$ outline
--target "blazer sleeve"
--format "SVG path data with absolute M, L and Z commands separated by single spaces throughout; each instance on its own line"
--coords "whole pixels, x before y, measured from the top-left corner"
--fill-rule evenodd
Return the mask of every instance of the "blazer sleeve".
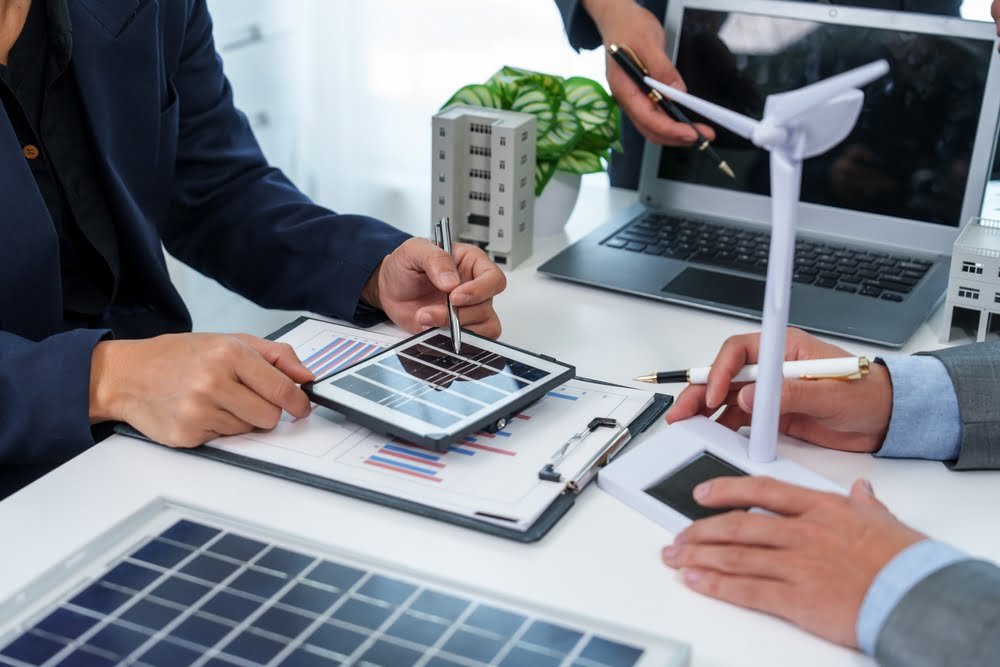
M 984 561 L 964 560 L 935 572 L 912 588 L 889 615 L 878 636 L 875 652 L 876 661 L 883 667 L 914 667 L 948 665 L 971 667 L 995 665 L 1000 651 L 1000 568 Z
M 232 91 L 214 47 L 212 23 L 204 0 L 188 0 L 186 23 L 176 68 L 168 79 L 177 104 L 177 134 L 175 167 L 170 210 L 159 224 L 160 235 L 168 251 L 191 266 L 262 306 L 313 312 L 353 320 L 363 286 L 384 257 L 408 238 L 407 234 L 370 217 L 335 213 L 312 203 L 278 170 L 268 165 L 243 114 L 234 107 Z
M 602 40 L 595 24 L 583 6 L 581 0 L 556 0 L 556 4 L 560 12 L 569 43 L 576 51 L 593 49 L 601 45 Z
M 940 360 L 951 378 L 957 396 L 961 423 L 960 451 L 957 461 L 949 463 L 949 467 L 958 470 L 983 469 L 1000 469 L 1000 342 L 974 344 L 944 349 L 926 353 Z
M 110 334 L 107 330 L 79 329 L 53 335 L 40 341 L 34 341 L 0 330 L 0 465 L 60 464 L 95 444 L 90 429 L 88 412 L 91 356 L 95 345 Z

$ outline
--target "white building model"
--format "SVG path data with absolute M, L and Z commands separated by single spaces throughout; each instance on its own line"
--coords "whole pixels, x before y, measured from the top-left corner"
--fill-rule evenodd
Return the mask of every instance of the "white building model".
M 532 254 L 536 135 L 536 119 L 532 114 L 459 104 L 451 106 L 435 115 L 432 122 L 432 220 L 449 217 L 455 240 L 480 245 L 498 265 L 512 268 Z
M 954 244 L 946 303 L 946 313 L 943 340 L 949 340 L 956 308 L 977 311 L 979 315 L 977 341 L 983 341 L 990 328 L 992 318 L 1000 315 L 1000 221 L 979 218 L 968 223 Z

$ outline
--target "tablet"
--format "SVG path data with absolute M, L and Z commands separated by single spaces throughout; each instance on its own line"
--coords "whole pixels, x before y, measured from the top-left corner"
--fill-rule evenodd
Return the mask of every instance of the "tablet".
M 342 413 L 360 425 L 434 450 L 446 451 L 450 443 L 479 431 L 500 429 L 516 414 L 550 390 L 574 376 L 575 370 L 572 366 L 463 331 L 460 352 L 454 353 L 451 337 L 440 328 L 418 334 L 355 364 L 302 386 L 314 402 Z

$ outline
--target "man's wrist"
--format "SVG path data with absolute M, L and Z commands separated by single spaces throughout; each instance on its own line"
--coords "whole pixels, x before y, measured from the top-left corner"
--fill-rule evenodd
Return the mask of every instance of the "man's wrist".
M 624 6 L 635 5 L 634 0 L 582 0 L 581 4 L 594 22 L 603 38 L 603 31 L 602 26 L 606 25 L 606 20 L 609 15 L 614 12 L 620 12 Z
M 121 421 L 120 403 L 123 394 L 121 383 L 115 378 L 117 369 L 121 366 L 120 357 L 125 341 L 102 341 L 95 346 L 92 353 L 89 389 L 89 420 L 91 424 L 108 421 Z
M 365 304 L 377 309 L 381 310 L 381 306 L 379 280 L 382 266 L 385 260 L 383 259 L 375 268 L 362 289 L 360 300 Z

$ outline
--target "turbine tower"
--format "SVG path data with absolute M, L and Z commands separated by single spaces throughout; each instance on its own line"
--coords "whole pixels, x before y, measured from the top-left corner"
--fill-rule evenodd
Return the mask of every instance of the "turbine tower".
M 884 60 L 880 60 L 796 90 L 767 96 L 763 117 L 759 121 L 678 90 L 650 77 L 644 81 L 665 96 L 742 136 L 770 153 L 772 225 L 758 361 L 759 366 L 748 453 L 752 461 L 769 462 L 775 459 L 786 335 L 787 328 L 802 166 L 802 160 L 828 151 L 847 137 L 856 123 L 864 98 L 860 88 L 887 73 L 890 65 Z

